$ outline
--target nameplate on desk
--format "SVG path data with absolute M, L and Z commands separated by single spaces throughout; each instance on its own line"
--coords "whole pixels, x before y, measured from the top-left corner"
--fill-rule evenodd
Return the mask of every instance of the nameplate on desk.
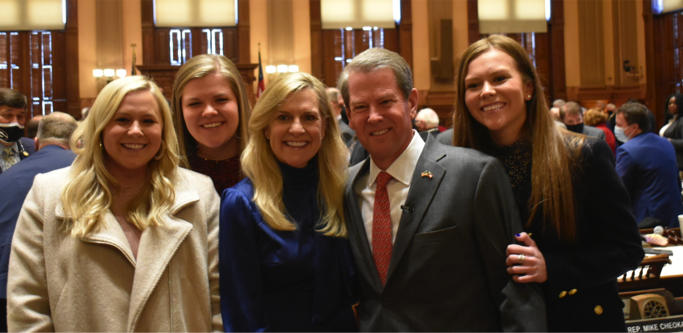
M 683 331 L 683 315 L 663 317 L 653 319 L 647 319 L 626 321 L 627 332 L 679 332 Z

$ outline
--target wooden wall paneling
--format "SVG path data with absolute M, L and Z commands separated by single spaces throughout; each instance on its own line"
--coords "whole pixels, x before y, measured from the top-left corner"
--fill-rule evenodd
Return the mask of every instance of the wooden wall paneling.
M 549 79 L 548 86 L 550 101 L 560 98 L 567 99 L 566 84 L 565 63 L 564 26 L 564 4 L 563 0 L 552 0 L 551 5 L 551 19 L 549 25 L 549 40 L 548 44 L 549 50 L 548 58 L 549 74 Z
M 452 127 L 452 118 L 454 110 L 454 103 L 456 96 L 456 91 L 431 91 L 420 91 L 420 95 L 426 95 L 425 101 L 423 107 L 430 107 L 436 111 L 440 120 L 440 125 L 448 127 Z
M 646 97 L 645 101 L 650 110 L 654 113 L 658 129 L 663 125 L 665 117 L 663 107 L 659 107 L 659 105 L 656 87 L 655 64 L 655 48 L 653 32 L 654 31 L 653 22 L 653 13 L 650 0 L 641 0 L 643 11 L 642 17 L 644 21 L 645 35 L 644 33 L 646 57 L 645 61 L 646 75 Z
M 397 51 L 406 61 L 412 68 L 413 66 L 412 39 L 412 17 L 411 0 L 401 0 L 401 22 L 398 28 L 398 36 L 395 40 L 399 41 Z
M 602 23 L 603 11 L 603 5 L 601 1 L 585 0 L 578 0 L 580 21 L 579 26 L 580 69 L 580 86 L 586 88 L 605 87 L 604 43 Z
M 191 50 L 192 50 L 191 57 L 188 53 L 187 60 L 194 56 L 205 53 L 208 49 L 208 42 L 206 34 L 202 30 L 204 29 L 195 27 L 190 29 L 192 36 Z M 234 58 L 233 61 L 237 61 Z
M 167 97 L 170 96 L 172 84 L 178 66 L 171 66 L 169 52 L 169 28 L 155 28 L 154 23 L 154 0 L 141 0 L 141 5 L 143 64 L 136 66 L 143 75 L 147 75 L 153 78 L 165 92 Z M 251 65 L 249 45 L 249 0 L 239 0 L 238 5 L 239 14 L 237 27 L 223 27 L 223 47 L 224 55 L 232 60 L 237 66 L 248 87 L 253 87 L 255 63 Z M 192 34 L 192 44 L 186 47 L 195 55 L 206 53 L 207 43 L 205 35 L 201 28 L 191 28 Z M 249 90 L 250 99 L 253 103 L 253 91 Z
M 80 119 L 81 115 L 80 87 L 79 80 L 79 61 L 74 61 L 71 55 L 77 55 L 79 50 L 78 37 L 78 13 L 77 0 L 67 0 L 67 20 L 65 32 L 65 52 L 61 55 L 63 59 L 55 62 L 64 64 L 64 79 L 63 84 L 65 91 L 66 103 L 66 107 L 62 109 L 55 109 L 69 113 L 77 119 Z
M 546 33 L 535 33 L 535 56 L 537 73 L 544 89 L 543 93 L 549 104 L 552 102 L 551 97 L 551 90 L 550 85 L 552 81 L 551 78 L 552 73 L 550 68 L 551 64 L 551 55 L 550 34 Z
M 232 59 L 236 59 L 236 63 L 246 64 L 251 62 L 248 57 L 246 61 L 242 59 L 245 55 L 243 53 L 243 49 L 249 49 L 248 44 L 244 43 L 245 47 L 240 47 L 240 43 L 242 43 L 240 36 L 239 29 L 229 28 L 223 28 L 224 40 L 224 52 L 228 57 Z
M 341 63 L 336 61 L 322 61 L 322 59 L 333 59 L 337 54 L 341 54 L 342 50 L 342 45 L 341 34 L 336 30 L 321 30 L 321 33 L 323 40 L 329 40 L 333 41 L 333 47 L 323 47 L 321 50 L 322 54 L 320 56 L 320 64 L 323 70 L 322 72 L 321 81 L 328 86 L 336 86 L 336 81 L 340 74 L 343 68 Z
M 19 75 L 21 84 L 14 88 L 18 90 L 24 94 L 30 99 L 31 96 L 31 76 L 30 67 L 31 69 L 30 58 L 27 56 L 22 55 L 18 52 L 15 52 L 13 55 L 17 57 L 12 61 L 15 63 L 20 64 L 19 67 L 20 68 Z M 29 40 L 29 32 L 23 31 L 18 33 L 18 43 L 21 50 L 30 50 L 31 46 Z M 30 117 L 31 113 L 27 113 L 28 117 Z
M 675 14 L 665 14 L 653 16 L 653 27 L 652 44 L 656 46 L 658 52 L 653 52 L 652 61 L 654 64 L 653 69 L 647 72 L 653 72 L 654 78 L 654 87 L 655 93 L 654 98 L 654 102 L 650 108 L 657 115 L 659 113 L 663 115 L 666 104 L 666 98 L 676 91 L 676 74 L 678 70 L 674 63 L 674 50 L 676 46 L 674 40 L 673 21 Z M 663 117 L 657 117 L 657 121 L 660 126 L 663 122 Z
M 478 4 L 477 0 L 467 0 L 468 27 L 468 44 L 471 44 L 480 39 L 479 25 L 478 14 Z
M 311 44 L 311 73 L 323 82 L 327 84 L 335 79 L 328 78 L 325 76 L 324 65 L 323 36 L 321 21 L 321 17 L 320 0 L 309 0 Z
M 155 42 L 154 11 L 154 0 L 141 0 L 141 21 L 143 58 L 142 64 L 155 64 L 155 51 L 158 47 Z
M 616 85 L 623 86 L 639 85 L 640 74 L 642 76 L 643 66 L 638 56 L 638 45 L 636 25 L 633 22 L 639 18 L 636 12 L 636 1 L 619 1 L 614 3 L 613 11 L 614 22 L 615 50 L 617 50 L 618 56 L 615 66 Z M 624 69 L 624 62 L 629 61 L 629 65 L 634 67 L 628 74 Z
M 164 28 L 153 28 L 151 32 L 151 45 L 145 45 L 144 55 L 143 59 L 147 60 L 148 53 L 150 57 L 149 62 L 144 62 L 145 65 L 158 64 L 170 64 L 169 45 L 169 39 L 170 29 Z M 147 42 L 143 36 L 143 43 Z M 144 33 L 144 27 L 143 29 L 143 35 Z
M 250 43 L 250 0 L 238 0 L 238 22 L 236 30 L 236 36 L 232 37 L 229 42 L 223 42 L 226 43 L 231 43 L 233 48 L 237 48 L 236 52 L 232 52 L 232 53 L 237 64 L 251 64 Z M 224 41 L 228 41 L 227 35 L 224 35 Z M 247 85 L 250 87 L 253 85 Z
M 53 33 L 53 49 L 51 63 L 53 72 L 51 84 L 45 84 L 46 89 L 51 86 L 51 93 L 53 100 L 53 111 L 60 111 L 68 113 L 72 115 L 77 119 L 80 114 L 80 99 L 70 100 L 68 94 L 68 89 L 75 89 L 78 93 L 78 85 L 71 87 L 67 86 L 70 80 L 67 79 L 67 63 L 72 62 L 78 63 L 75 61 L 67 61 L 66 42 L 66 32 L 61 32 Z M 78 75 L 75 75 L 76 80 L 73 81 L 78 81 Z M 64 50 L 64 52 L 59 52 L 56 50 Z M 64 66 L 59 65 L 64 63 Z

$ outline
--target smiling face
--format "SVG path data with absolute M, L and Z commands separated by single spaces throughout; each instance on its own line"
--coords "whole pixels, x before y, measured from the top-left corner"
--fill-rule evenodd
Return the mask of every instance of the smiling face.
M 527 118 L 526 101 L 530 100 L 533 92 L 533 86 L 531 82 L 525 83 L 523 78 L 517 69 L 517 64 L 511 56 L 499 50 L 492 48 L 471 61 L 468 66 L 465 78 L 465 104 L 469 112 L 475 120 L 485 126 L 489 131 L 494 142 L 500 145 L 508 145 L 514 143 L 520 136 L 522 127 Z
M 105 160 L 105 164 L 110 173 L 115 175 L 120 174 L 132 175 L 132 173 L 145 173 L 147 165 L 159 150 L 161 145 L 163 125 L 161 114 L 156 100 L 150 91 L 137 91 L 126 94 L 115 114 L 105 127 L 102 133 L 102 143 L 108 156 Z
M 399 89 L 395 76 L 392 70 L 388 68 L 380 68 L 369 72 L 351 71 L 348 77 L 349 107 L 349 125 L 356 133 L 358 140 L 369 153 L 376 165 L 382 169 L 388 168 L 405 149 L 409 144 L 413 137 L 412 116 L 416 114 L 418 94 L 416 89 L 412 89 L 409 97 L 405 98 Z
M 313 90 L 307 88 L 292 94 L 278 106 L 274 116 L 264 133 L 275 156 L 279 161 L 295 168 L 303 168 L 319 152 L 325 133 L 325 122 L 320 113 L 317 95 Z
M 219 152 L 238 148 L 238 143 L 235 135 L 239 124 L 239 109 L 238 102 L 228 80 L 217 73 L 209 75 L 189 81 L 183 89 L 181 102 L 183 117 L 188 131 L 197 142 L 200 150 L 206 152 Z M 212 158 L 210 156 L 203 157 Z

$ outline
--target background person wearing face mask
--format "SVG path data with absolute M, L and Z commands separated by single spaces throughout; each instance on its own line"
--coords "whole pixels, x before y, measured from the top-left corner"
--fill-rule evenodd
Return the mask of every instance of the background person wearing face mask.
M 570 101 L 560 107 L 560 116 L 561 120 L 566 126 L 567 130 L 573 131 L 573 132 L 595 137 L 605 140 L 605 135 L 603 131 L 594 127 L 585 125 L 583 122 L 583 116 L 581 107 L 577 102 Z
M 29 155 L 19 141 L 24 133 L 26 97 L 18 91 L 6 88 L 0 88 L 0 174 Z
M 683 213 L 683 206 L 680 195 L 681 187 L 677 177 L 677 170 L 676 157 L 673 147 L 664 138 L 643 129 L 649 126 L 646 107 L 639 103 L 630 102 L 623 105 L 617 110 L 615 131 L 620 135 L 624 135 L 624 144 L 617 148 L 616 163 L 616 170 L 630 194 L 634 213 L 640 227 L 651 227 L 655 225 L 662 225 L 673 227 L 678 226 L 677 215 Z

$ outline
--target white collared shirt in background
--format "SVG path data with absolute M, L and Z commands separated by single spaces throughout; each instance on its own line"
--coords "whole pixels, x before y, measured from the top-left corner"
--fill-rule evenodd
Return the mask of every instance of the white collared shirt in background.
M 392 226 L 392 244 L 394 243 L 402 212 L 401 206 L 405 203 L 409 190 L 411 180 L 419 158 L 425 144 L 417 131 L 413 130 L 413 136 L 411 141 L 404 151 L 399 156 L 385 171 L 393 177 L 387 185 L 387 189 L 390 203 L 391 218 Z M 367 238 L 372 247 L 372 230 L 374 201 L 376 186 L 376 180 L 377 176 L 381 170 L 370 157 L 370 168 L 367 174 L 359 178 L 354 187 L 354 191 L 358 198 Z

